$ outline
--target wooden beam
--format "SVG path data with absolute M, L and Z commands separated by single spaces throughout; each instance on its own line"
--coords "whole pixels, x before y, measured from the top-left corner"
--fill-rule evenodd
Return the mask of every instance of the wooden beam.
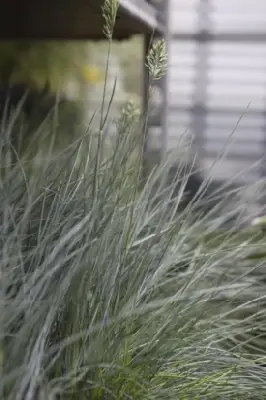
M 104 0 L 48 0 L 44 1 L 28 0 L 2 0 L 4 3 L 1 8 L 0 17 L 0 39 L 66 39 L 104 39 L 103 30 L 103 22 L 101 6 Z M 144 0 L 121 0 L 118 16 L 115 27 L 114 36 L 115 39 L 123 39 L 138 33 L 148 33 L 159 28 L 156 9 Z

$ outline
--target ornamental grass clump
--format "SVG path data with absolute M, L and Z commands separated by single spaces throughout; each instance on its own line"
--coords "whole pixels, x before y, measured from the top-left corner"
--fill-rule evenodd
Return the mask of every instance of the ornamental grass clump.
M 265 347 L 265 300 L 264 255 L 257 252 L 265 245 L 264 235 L 257 231 L 243 232 L 236 229 L 220 230 L 220 220 L 210 213 L 198 215 L 193 204 L 179 210 L 185 186 L 185 180 L 173 198 L 176 182 L 166 186 L 170 162 L 165 160 L 151 172 L 146 181 L 142 182 L 142 153 L 145 134 L 140 138 L 138 132 L 147 123 L 137 119 L 135 107 L 128 103 L 116 122 L 117 134 L 113 137 L 112 148 L 106 153 L 105 126 L 108 116 L 102 115 L 96 143 L 90 130 L 61 153 L 34 164 L 27 158 L 14 160 L 14 148 L 6 142 L 1 142 L 0 265 L 0 346 L 1 362 L 0 398 L 8 400 L 36 400 L 183 399 L 264 399 L 266 390 Z M 108 35 L 115 19 L 112 13 L 105 28 Z M 154 56 L 154 47 L 150 62 L 162 59 L 165 67 L 165 57 Z M 240 201 L 235 207 L 241 216 L 243 206 Z M 110 0 L 105 12 L 113 4 L 115 11 L 117 3 Z M 160 69 L 149 67 L 150 74 Z M 156 50 L 165 51 L 161 43 Z M 226 213 L 226 205 L 219 206 Z
M 140 162 L 127 163 L 135 147 L 135 137 L 120 117 L 119 132 L 110 159 L 97 159 L 89 135 L 46 164 L 42 164 L 30 171 L 19 161 L 16 166 L 2 166 L 1 189 L 1 358 L 2 367 L 1 388 L 2 398 L 9 399 L 157 399 L 231 399 L 248 398 L 262 399 L 266 389 L 264 322 L 265 279 L 263 280 L 263 259 L 252 258 L 252 254 L 262 247 L 264 239 L 261 235 L 244 237 L 234 231 L 219 231 L 219 222 L 210 218 L 193 216 L 193 206 L 178 211 L 179 197 L 173 202 L 169 193 L 161 192 L 157 202 L 151 202 L 155 182 L 167 172 L 167 162 L 152 172 L 144 187 L 139 190 Z M 80 148 L 87 151 L 87 158 L 80 161 Z

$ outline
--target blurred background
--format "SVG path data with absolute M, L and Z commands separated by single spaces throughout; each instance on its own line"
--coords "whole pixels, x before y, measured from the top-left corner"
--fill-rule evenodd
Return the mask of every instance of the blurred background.
M 170 0 L 169 5 L 169 66 L 167 144 L 169 148 L 176 146 L 179 134 L 187 130 L 195 139 L 199 160 L 205 174 L 219 181 L 234 179 L 243 184 L 252 183 L 265 178 L 266 129 L 266 2 L 262 0 L 254 2 L 250 0 Z M 253 207 L 249 210 L 254 213 L 264 208 L 265 197 L 253 191 Z
M 0 43 L 0 80 L 2 87 L 8 85 L 15 87 L 23 85 L 26 89 L 42 93 L 45 91 L 56 97 L 58 91 L 60 96 L 79 106 L 86 121 L 90 120 L 93 112 L 99 109 L 103 95 L 103 91 L 105 80 L 108 45 L 107 41 L 59 41 L 53 40 L 40 42 L 36 41 L 2 41 Z M 109 100 L 115 87 L 115 93 L 112 112 L 116 114 L 116 109 L 130 99 L 140 106 L 142 93 L 143 65 L 142 38 L 137 35 L 124 42 L 113 42 L 109 63 L 107 85 L 107 96 Z
M 152 166 L 164 153 L 175 151 L 184 154 L 183 139 L 189 143 L 189 158 L 193 159 L 201 170 L 200 178 L 209 177 L 219 184 L 232 180 L 237 184 L 247 184 L 264 179 L 266 174 L 266 10 L 266 2 L 262 0 L 233 0 L 121 0 L 114 35 L 107 82 L 107 99 L 111 99 L 114 86 L 115 92 L 107 129 L 110 134 L 114 128 L 113 120 L 119 115 L 122 105 L 129 100 L 143 108 L 147 101 L 147 75 L 145 71 L 145 60 L 150 44 L 160 38 L 166 39 L 168 49 L 169 63 L 167 75 L 153 85 L 152 98 L 149 110 L 148 135 L 146 146 L 146 155 Z M 5 85 L 22 86 L 42 96 L 47 94 L 56 99 L 59 90 L 64 106 L 63 111 L 66 121 L 62 134 L 68 143 L 74 130 L 65 136 L 71 120 L 75 127 L 89 124 L 93 114 L 96 131 L 99 123 L 98 118 L 105 80 L 108 43 L 102 32 L 101 3 L 93 0 L 86 3 L 79 1 L 75 6 L 68 0 L 63 11 L 50 4 L 36 7 L 32 1 L 25 2 L 19 21 L 8 20 L 14 10 L 1 17 L 0 67 L 1 105 L 6 97 Z M 260 213 L 264 210 L 265 198 L 258 190 L 248 195 L 251 215 Z M 47 102 L 44 102 L 44 114 L 47 109 Z

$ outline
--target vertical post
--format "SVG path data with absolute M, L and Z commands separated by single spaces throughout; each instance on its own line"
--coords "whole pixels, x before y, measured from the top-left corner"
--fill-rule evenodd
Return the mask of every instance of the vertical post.
M 148 70 L 146 66 L 146 62 L 150 46 L 152 39 L 151 35 L 147 34 L 145 34 L 143 40 L 143 103 L 142 107 L 145 118 L 148 118 L 149 106 L 148 108 L 149 98 L 149 84 L 150 86 Z M 147 149 L 148 151 L 148 131 L 145 138 L 144 147 L 146 152 Z M 149 125 L 149 119 L 148 121 L 148 125 Z M 148 126 L 147 127 L 147 132 L 148 130 Z
M 142 105 L 143 115 L 143 120 L 141 125 L 141 129 L 143 129 L 142 135 L 144 135 L 143 141 L 144 139 L 143 147 L 142 152 L 143 150 L 142 159 L 142 179 L 144 183 L 149 173 L 149 142 L 149 76 L 148 71 L 146 65 L 146 61 L 151 41 L 151 36 L 146 33 L 143 37 L 143 92 L 142 97 L 143 101 Z
M 262 138 L 262 155 L 260 163 L 260 178 L 264 180 L 266 179 L 266 107 L 263 112 L 263 117 Z M 258 204 L 260 208 L 259 213 L 261 215 L 266 215 L 266 186 L 265 188 L 263 184 L 262 192 L 263 191 L 262 195 L 260 195 L 259 200 L 259 204 Z M 265 102 L 266 104 L 266 100 L 265 98 Z
M 163 102 L 162 107 L 162 150 L 163 154 L 167 152 L 168 148 L 168 122 L 169 102 L 169 98 L 168 94 L 169 90 L 169 75 L 167 70 L 166 74 L 163 78 L 161 84 L 161 90 L 163 95 L 162 98 Z M 168 63 L 170 58 L 170 40 L 169 17 L 169 0 L 164 0 L 166 1 L 161 2 L 161 11 L 163 18 L 163 23 L 165 27 L 164 38 L 166 43 L 166 47 L 168 58 Z
M 200 0 L 198 7 L 198 20 L 199 40 L 197 44 L 197 60 L 194 97 L 194 104 L 192 110 L 192 128 L 193 140 L 195 144 L 197 153 L 200 159 L 205 156 L 204 148 L 205 146 L 205 139 L 206 119 L 208 111 L 207 106 L 207 99 L 208 65 L 209 48 L 208 47 L 208 35 L 210 27 L 209 12 L 210 5 L 208 0 Z

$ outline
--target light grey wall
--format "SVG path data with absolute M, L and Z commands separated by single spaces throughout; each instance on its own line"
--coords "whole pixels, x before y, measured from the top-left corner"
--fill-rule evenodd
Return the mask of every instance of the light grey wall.
M 259 161 L 265 155 L 266 125 L 266 0 L 169 0 L 170 4 L 169 22 L 170 26 L 169 61 L 169 71 L 167 92 L 169 105 L 168 110 L 167 145 L 170 150 L 178 145 L 179 137 L 184 133 L 195 135 L 199 148 L 200 160 L 207 173 L 211 173 L 214 178 L 225 179 L 233 177 L 237 172 L 243 172 L 238 180 L 253 181 L 265 173 L 264 163 Z M 211 165 L 223 150 L 226 143 L 226 156 L 210 170 Z M 227 143 L 233 130 L 235 131 L 230 143 Z

